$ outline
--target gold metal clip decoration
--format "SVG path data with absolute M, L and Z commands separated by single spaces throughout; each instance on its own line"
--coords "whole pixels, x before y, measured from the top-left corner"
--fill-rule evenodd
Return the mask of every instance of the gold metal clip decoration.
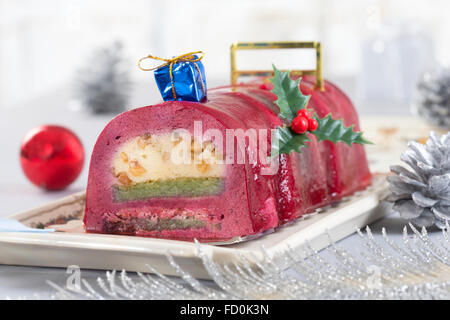
M 265 70 L 236 70 L 236 50 L 248 50 L 271 49 L 316 49 L 316 70 L 291 70 L 290 74 L 294 76 L 313 75 L 315 76 L 316 80 L 315 88 L 324 91 L 324 81 L 322 71 L 322 67 L 321 42 L 238 42 L 231 45 L 230 49 L 231 61 L 231 84 L 233 85 L 237 84 L 237 79 L 241 76 L 266 76 L 273 75 L 273 71 Z

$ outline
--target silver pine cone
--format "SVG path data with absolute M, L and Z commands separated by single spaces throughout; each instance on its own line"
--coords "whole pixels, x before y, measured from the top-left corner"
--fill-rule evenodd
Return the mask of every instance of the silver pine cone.
M 446 129 L 450 129 L 450 68 L 440 67 L 424 73 L 418 83 L 414 107 L 416 112 L 423 118 L 431 124 L 440 128 Z
M 450 220 L 450 132 L 440 137 L 434 132 L 430 132 L 429 138 L 425 145 L 412 141 L 408 143 L 408 148 L 401 155 L 401 160 L 410 166 L 411 171 L 399 165 L 391 166 L 390 169 L 396 175 L 388 176 L 388 180 L 391 193 L 386 200 L 394 203 L 392 208 L 398 212 L 402 218 L 409 220 L 418 227 L 437 225 L 436 226 L 444 230 L 446 220 Z
M 88 60 L 85 66 L 78 70 L 76 81 L 76 95 L 87 109 L 94 113 L 119 113 L 125 110 L 128 100 L 131 83 L 128 71 L 125 65 L 124 59 L 122 56 L 122 44 L 119 42 L 114 42 L 113 44 L 96 50 Z

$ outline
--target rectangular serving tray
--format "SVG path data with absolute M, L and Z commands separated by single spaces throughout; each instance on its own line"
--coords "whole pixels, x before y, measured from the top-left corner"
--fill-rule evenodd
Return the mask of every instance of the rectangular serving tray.
M 121 270 L 149 272 L 148 264 L 162 274 L 177 275 L 175 270 L 168 262 L 165 254 L 170 253 L 181 267 L 195 277 L 205 279 L 210 278 L 198 255 L 199 248 L 216 262 L 227 263 L 237 261 L 240 255 L 251 261 L 263 258 L 262 246 L 267 254 L 273 257 L 279 252 L 289 247 L 300 249 L 308 243 L 314 250 L 319 250 L 329 245 L 329 235 L 333 241 L 337 241 L 353 233 L 360 228 L 386 215 L 389 211 L 380 202 L 387 192 L 387 185 L 384 175 L 379 175 L 374 178 L 372 185 L 368 188 L 340 201 L 339 203 L 320 209 L 316 212 L 255 239 L 227 245 L 196 244 L 189 242 L 118 235 L 88 234 L 83 231 L 81 221 L 84 209 L 85 193 L 81 192 L 37 208 L 9 216 L 31 227 L 50 226 L 58 231 L 51 233 L 30 233 L 10 232 L 0 233 L 0 264 L 34 266 L 67 267 L 73 264 L 85 269 Z

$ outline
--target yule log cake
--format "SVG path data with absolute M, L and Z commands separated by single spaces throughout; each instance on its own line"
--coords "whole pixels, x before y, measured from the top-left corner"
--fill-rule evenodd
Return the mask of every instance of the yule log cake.
M 364 147 L 358 144 L 347 145 L 341 142 L 319 141 L 314 134 L 306 133 L 310 139 L 301 151 L 277 155 L 279 162 L 277 170 L 271 174 L 263 174 L 267 164 L 257 157 L 255 161 L 235 161 L 240 151 L 249 159 L 260 151 L 245 139 L 245 148 L 239 148 L 238 136 L 233 137 L 235 146 L 232 150 L 234 161 L 227 161 L 230 157 L 225 138 L 221 140 L 214 136 L 195 137 L 194 122 L 201 123 L 202 134 L 211 130 L 226 137 L 227 132 L 245 132 L 249 129 L 272 129 L 283 126 L 283 121 L 279 116 L 280 108 L 275 102 L 277 96 L 271 92 L 271 84 L 261 83 L 216 88 L 208 90 L 208 100 L 203 102 L 170 101 L 125 112 L 112 120 L 99 136 L 92 155 L 88 181 L 84 222 L 87 232 L 117 234 L 207 242 L 227 240 L 234 237 L 254 235 L 276 227 L 367 187 L 371 182 L 371 174 L 368 168 Z M 354 130 L 359 131 L 358 116 L 351 102 L 343 92 L 330 82 L 325 82 L 325 91 L 314 90 L 314 79 L 305 76 L 300 83 L 301 93 L 311 96 L 307 107 L 320 118 L 332 114 L 335 119 L 341 118 L 345 126 L 354 125 Z M 180 150 L 189 150 L 189 161 L 174 161 L 172 155 Z M 265 138 L 270 145 L 270 134 Z

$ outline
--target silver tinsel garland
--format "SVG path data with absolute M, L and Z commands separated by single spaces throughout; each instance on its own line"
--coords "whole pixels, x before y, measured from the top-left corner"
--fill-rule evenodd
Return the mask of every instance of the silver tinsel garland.
M 450 218 L 450 132 L 440 137 L 435 133 L 431 132 L 428 140 L 425 145 L 412 141 L 408 143 L 408 149 L 401 154 L 401 160 L 410 166 L 412 171 L 398 165 L 391 166 L 391 170 L 395 175 L 388 177 L 389 185 L 392 194 L 386 199 L 394 203 L 393 209 L 398 212 L 402 218 L 409 220 L 418 227 L 435 225 L 440 228 L 444 228 L 446 223 Z
M 425 72 L 419 82 L 417 88 L 416 100 L 414 104 L 415 110 L 422 117 L 435 126 L 445 129 L 450 129 L 450 68 L 443 68 L 441 67 L 431 71 Z
M 83 280 L 80 288 L 61 287 L 52 282 L 48 283 L 57 290 L 53 298 L 58 299 L 240 299 L 423 299 L 450 299 L 450 229 L 447 221 L 446 229 L 442 230 L 442 238 L 437 241 L 429 237 L 425 228 L 419 231 L 412 225 L 413 236 L 409 235 L 405 226 L 403 234 L 403 245 L 393 242 L 383 228 L 383 244 L 375 240 L 368 226 L 365 235 L 358 230 L 362 242 L 359 256 L 353 255 L 332 241 L 329 249 L 335 261 L 331 262 L 308 247 L 302 252 L 288 248 L 274 259 L 265 254 L 265 259 L 258 262 L 253 266 L 243 257 L 231 265 L 222 265 L 215 262 L 198 247 L 199 255 L 215 286 L 208 282 L 198 280 L 182 269 L 168 252 L 167 257 L 170 264 L 174 267 L 181 279 L 169 278 L 159 273 L 149 265 L 148 269 L 156 275 L 138 273 L 139 281 L 134 280 L 123 270 L 119 275 L 115 271 L 106 273 L 106 279 L 98 278 L 96 286 Z M 287 262 L 288 268 L 282 268 Z
M 85 67 L 78 70 L 76 81 L 76 95 L 87 109 L 94 113 L 119 113 L 125 110 L 128 101 L 131 84 L 128 70 L 126 67 L 122 51 L 122 43 L 116 42 L 111 45 L 97 50 L 91 56 L 88 60 Z

